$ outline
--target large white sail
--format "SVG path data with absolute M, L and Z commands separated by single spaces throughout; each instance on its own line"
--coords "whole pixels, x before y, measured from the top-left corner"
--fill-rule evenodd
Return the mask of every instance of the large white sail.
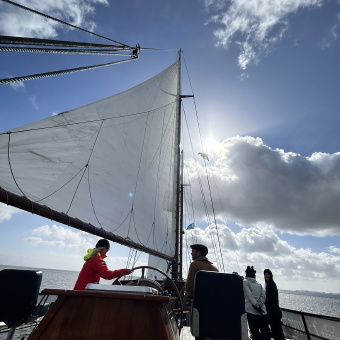
M 179 93 L 179 61 L 166 70 L 142 84 L 116 95 L 58 115 L 0 134 L 0 186 L 8 192 L 25 197 L 32 201 L 81 220 L 103 230 L 172 257 L 175 253 L 175 219 L 177 150 L 176 143 L 176 133 Z

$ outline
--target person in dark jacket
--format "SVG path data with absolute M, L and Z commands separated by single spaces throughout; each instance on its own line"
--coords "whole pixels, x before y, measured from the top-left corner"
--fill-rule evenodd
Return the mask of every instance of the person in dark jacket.
M 194 291 L 194 281 L 196 273 L 201 270 L 210 271 L 214 271 L 218 272 L 218 269 L 210 262 L 206 256 L 208 253 L 208 249 L 205 245 L 199 244 L 195 244 L 190 246 L 192 250 L 191 254 L 193 262 L 190 264 L 186 283 L 185 287 L 186 293 L 192 295 Z
M 122 269 L 111 271 L 104 260 L 106 257 L 106 253 L 109 251 L 110 247 L 109 241 L 105 239 L 100 239 L 97 243 L 95 249 L 88 249 L 87 253 L 84 257 L 85 262 L 75 285 L 74 290 L 85 290 L 88 283 L 98 283 L 101 277 L 108 280 L 130 274 L 133 271 L 129 269 Z
M 281 324 L 282 313 L 279 305 L 278 290 L 276 284 L 273 279 L 273 275 L 270 269 L 264 269 L 265 286 L 266 298 L 265 304 L 267 311 L 268 319 L 272 333 L 272 337 L 275 340 L 285 340 Z

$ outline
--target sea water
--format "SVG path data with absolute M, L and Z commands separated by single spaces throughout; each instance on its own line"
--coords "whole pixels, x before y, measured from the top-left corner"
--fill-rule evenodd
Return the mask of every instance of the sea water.
M 322 297 L 318 297 L 310 295 L 297 295 L 295 294 L 279 293 L 280 301 L 280 305 L 281 307 L 310 313 L 336 317 L 340 318 L 340 299 L 336 298 Z M 41 290 L 46 288 L 57 289 L 73 289 L 75 283 L 77 279 L 79 272 L 73 271 L 58 270 L 8 266 L 0 265 L 0 270 L 9 268 L 12 269 L 37 269 L 43 271 L 43 276 L 41 286 Z M 13 340 L 20 340 L 24 337 L 27 337 L 32 328 L 16 331 Z M 181 337 L 183 340 L 194 339 L 190 334 L 189 328 L 186 327 L 183 336 Z M 3 333 L 0 333 L 0 340 L 6 339 L 7 334 Z M 113 280 L 112 281 L 102 280 L 101 283 L 111 284 Z

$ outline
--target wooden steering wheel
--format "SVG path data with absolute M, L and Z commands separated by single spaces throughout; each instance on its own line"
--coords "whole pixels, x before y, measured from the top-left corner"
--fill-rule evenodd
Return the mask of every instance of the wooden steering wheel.
M 183 317 L 183 304 L 181 295 L 177 287 L 170 277 L 167 274 L 160 270 L 154 267 L 148 266 L 140 266 L 138 267 L 132 268 L 132 271 L 139 269 L 142 269 L 142 278 L 139 280 L 137 280 L 137 287 L 138 285 L 147 286 L 157 289 L 159 292 L 163 293 L 164 291 L 163 287 L 157 283 L 157 282 L 150 279 L 144 278 L 144 273 L 145 269 L 151 269 L 156 271 L 160 273 L 166 277 L 172 285 L 174 289 L 177 296 L 178 302 L 179 300 L 180 316 L 181 321 L 180 324 L 180 328 L 182 327 L 183 321 L 182 323 Z M 122 275 L 114 280 L 112 284 L 113 285 L 122 285 L 122 283 L 118 280 L 122 277 L 126 275 Z M 126 285 L 134 285 L 133 283 L 129 284 L 129 283 Z

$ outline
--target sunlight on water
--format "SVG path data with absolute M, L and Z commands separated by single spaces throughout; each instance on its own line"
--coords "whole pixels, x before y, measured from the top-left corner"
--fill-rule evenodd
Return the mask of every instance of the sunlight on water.
M 292 294 L 280 293 L 280 305 L 281 307 L 310 313 L 331 316 L 336 317 L 340 317 L 340 299 L 328 298 L 319 297 L 304 295 L 298 295 Z

